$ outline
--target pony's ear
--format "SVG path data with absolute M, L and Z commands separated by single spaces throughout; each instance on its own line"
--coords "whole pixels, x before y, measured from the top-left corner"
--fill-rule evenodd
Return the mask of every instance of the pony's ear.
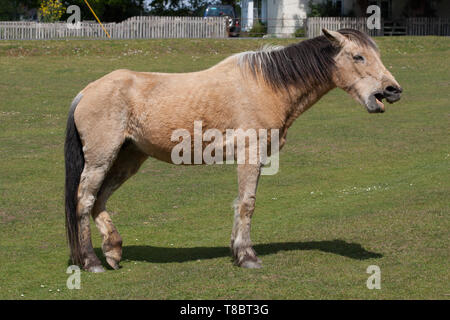
M 339 33 L 339 32 L 327 30 L 328 29 L 323 28 L 322 31 L 325 36 L 334 46 L 338 47 L 342 47 L 345 41 L 345 36 Z

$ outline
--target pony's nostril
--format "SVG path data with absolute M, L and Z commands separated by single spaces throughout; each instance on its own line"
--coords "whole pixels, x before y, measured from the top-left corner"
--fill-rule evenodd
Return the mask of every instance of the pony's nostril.
M 392 86 L 387 86 L 385 90 L 388 92 L 390 92 L 394 93 L 398 90 L 396 88 Z
M 389 86 L 385 88 L 385 92 L 389 94 L 398 94 L 402 92 L 402 88 L 394 86 Z

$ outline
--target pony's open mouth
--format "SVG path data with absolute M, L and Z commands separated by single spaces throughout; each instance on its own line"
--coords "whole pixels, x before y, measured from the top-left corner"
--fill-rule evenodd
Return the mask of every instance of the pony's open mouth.
M 369 113 L 381 113 L 385 112 L 385 107 L 382 101 L 382 100 L 386 98 L 382 93 L 378 92 L 377 92 L 370 95 L 366 103 L 366 107 Z
M 374 94 L 376 101 L 376 102 L 381 110 L 381 112 L 384 112 L 385 108 L 384 103 L 383 105 L 382 99 L 384 99 L 385 98 L 383 94 L 379 93 L 375 93 L 377 94 Z

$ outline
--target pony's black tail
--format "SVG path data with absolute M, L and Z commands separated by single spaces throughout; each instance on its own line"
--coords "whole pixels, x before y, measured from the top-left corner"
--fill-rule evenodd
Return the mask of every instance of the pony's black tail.
M 78 220 L 77 215 L 77 196 L 80 179 L 84 166 L 84 153 L 83 155 L 81 140 L 74 121 L 74 113 L 77 106 L 82 97 L 81 92 L 73 101 L 70 109 L 67 122 L 65 146 L 64 148 L 65 158 L 65 221 L 67 237 L 70 250 L 70 256 L 73 264 L 82 265 L 81 245 L 80 241 Z

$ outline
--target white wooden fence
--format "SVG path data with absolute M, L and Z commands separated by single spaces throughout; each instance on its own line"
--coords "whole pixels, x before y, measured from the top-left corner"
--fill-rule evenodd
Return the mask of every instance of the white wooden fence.
M 381 20 L 381 29 L 369 29 L 367 26 L 367 18 L 363 17 L 356 18 L 344 17 L 311 17 L 307 19 L 307 36 L 310 38 L 318 36 L 322 34 L 322 28 L 326 28 L 332 30 L 336 30 L 344 28 L 350 28 L 362 31 L 372 36 L 378 36 L 394 34 L 395 35 L 413 35 L 418 36 L 427 35 L 450 36 L 450 18 L 408 18 L 397 21 L 387 21 Z M 400 32 L 393 32 L 391 28 L 395 28 L 395 24 Z
M 450 18 L 411 18 L 406 19 L 407 35 L 433 35 L 446 36 L 450 36 Z
M 141 16 L 130 18 L 120 23 L 107 23 L 103 24 L 112 39 L 137 39 L 160 38 L 224 38 L 228 36 L 225 18 L 215 17 L 209 18 L 195 17 Z M 311 17 L 306 19 L 306 36 L 311 38 L 322 34 L 322 28 L 333 30 L 348 28 L 360 30 L 372 36 L 389 35 L 431 35 L 450 36 L 450 18 L 408 18 L 395 23 L 381 20 L 381 29 L 368 29 L 365 17 L 356 18 L 344 17 Z M 77 38 L 104 39 L 109 38 L 97 22 L 81 22 L 78 28 L 74 29 L 69 28 L 65 22 L 49 23 L 27 22 L 12 22 L 0 21 L 0 40 L 68 39 Z
M 311 17 L 307 19 L 307 37 L 312 38 L 317 36 L 322 35 L 322 29 L 325 28 L 331 30 L 337 30 L 341 29 L 346 28 L 356 29 L 364 32 L 372 36 L 379 35 L 379 30 L 374 29 L 370 30 L 367 26 L 366 18 L 362 17 L 357 18 L 343 17 Z
M 214 17 L 210 18 L 194 17 L 179 17 L 142 16 L 130 18 L 120 23 L 104 23 L 103 25 L 112 39 L 173 38 L 222 38 L 227 37 L 227 30 L 224 18 Z M 0 21 L 0 40 L 25 40 L 48 39 L 86 38 L 97 39 L 106 39 L 108 37 L 100 25 L 96 22 L 81 22 L 78 28 L 74 29 L 69 28 L 65 22 L 49 23 L 27 22 L 8 22 Z

